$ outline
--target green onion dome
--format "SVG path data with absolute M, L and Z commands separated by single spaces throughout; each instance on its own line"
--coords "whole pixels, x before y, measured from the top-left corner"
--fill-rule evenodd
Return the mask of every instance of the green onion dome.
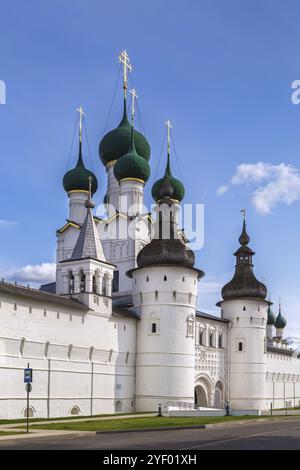
M 89 170 L 85 168 L 82 157 L 82 146 L 80 140 L 79 145 L 79 153 L 77 163 L 75 167 L 67 172 L 64 176 L 63 181 L 63 185 L 66 192 L 75 191 L 89 191 L 89 177 L 92 177 L 92 195 L 97 191 L 98 185 L 97 179 L 95 175 Z
M 119 182 L 124 179 L 130 178 L 131 179 L 136 179 L 145 182 L 149 179 L 150 173 L 150 167 L 147 160 L 141 157 L 137 152 L 135 145 L 135 139 L 133 127 L 131 129 L 131 137 L 129 151 L 118 160 L 114 166 L 114 174 L 116 178 Z
M 282 316 L 281 312 L 281 308 L 279 308 L 279 313 L 274 324 L 275 328 L 278 329 L 284 329 L 287 323 L 287 320 Z
M 267 324 L 270 325 L 274 325 L 276 320 L 276 316 L 275 315 L 272 311 L 270 305 L 269 306 L 268 311 Z
M 170 165 L 170 155 L 168 154 L 166 170 L 164 176 L 160 179 L 156 181 L 152 187 L 152 196 L 155 202 L 158 202 L 161 198 L 161 190 L 167 181 L 171 184 L 173 191 L 172 195 L 172 199 L 180 202 L 183 200 L 185 193 L 185 189 L 182 183 L 177 179 L 173 177 L 171 172 Z
M 120 123 L 116 129 L 112 130 L 105 135 L 100 142 L 99 149 L 99 156 L 105 166 L 112 161 L 117 160 L 126 154 L 130 145 L 131 133 L 131 125 L 127 117 L 126 104 L 126 99 L 124 99 L 124 108 L 123 117 Z M 145 136 L 136 130 L 134 130 L 134 140 L 137 153 L 147 161 L 149 161 L 151 151 L 150 146 Z

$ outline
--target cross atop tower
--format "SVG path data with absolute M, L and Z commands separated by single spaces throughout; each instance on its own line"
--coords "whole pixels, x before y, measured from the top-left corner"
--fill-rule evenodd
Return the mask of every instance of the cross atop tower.
M 126 49 L 119 54 L 119 61 L 123 66 L 123 86 L 125 97 L 126 95 L 127 84 L 128 78 L 128 72 L 131 72 L 133 69 L 132 65 L 130 63 L 129 57 L 126 51 Z
M 241 209 L 240 211 L 243 215 L 243 219 L 246 220 L 246 209 Z
M 132 126 L 134 122 L 135 110 L 135 101 L 138 97 L 138 96 L 135 89 L 129 90 L 132 97 L 131 110 L 131 118 Z
M 80 143 L 82 140 L 82 127 L 83 117 L 85 114 L 83 110 L 83 108 L 81 105 L 80 107 L 75 110 L 79 113 L 79 131 Z
M 168 154 L 170 154 L 170 150 L 171 140 L 170 132 L 172 127 L 171 123 L 168 119 L 165 124 L 167 128 L 167 140 L 168 150 Z

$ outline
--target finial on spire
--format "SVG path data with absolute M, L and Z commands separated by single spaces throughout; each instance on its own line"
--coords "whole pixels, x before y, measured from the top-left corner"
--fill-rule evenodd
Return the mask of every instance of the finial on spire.
M 85 207 L 88 209 L 93 209 L 95 206 L 93 201 L 92 200 L 92 176 L 90 176 L 88 177 L 89 185 L 89 193 L 88 198 L 85 202 Z
M 135 101 L 138 97 L 138 96 L 135 89 L 131 89 L 130 91 L 131 97 L 132 95 L 131 110 L 131 124 L 133 127 L 134 122 L 135 110 Z
M 249 241 L 250 243 L 250 238 L 247 233 L 246 228 L 246 209 L 241 209 L 240 211 L 243 215 L 243 227 L 242 232 L 239 238 L 239 241 L 241 245 L 248 245 Z
M 126 51 L 126 49 L 119 54 L 119 61 L 123 66 L 123 81 L 124 97 L 126 97 L 127 84 L 128 80 L 128 72 L 131 72 L 133 69 L 132 65 L 130 63 L 129 57 Z
M 75 110 L 79 113 L 79 137 L 81 143 L 82 141 L 82 128 L 83 116 L 85 116 L 85 114 L 83 110 L 83 108 L 81 105 L 80 107 Z
M 172 126 L 170 121 L 168 119 L 165 124 L 167 128 L 167 141 L 168 155 L 170 155 L 171 138 L 170 133 Z

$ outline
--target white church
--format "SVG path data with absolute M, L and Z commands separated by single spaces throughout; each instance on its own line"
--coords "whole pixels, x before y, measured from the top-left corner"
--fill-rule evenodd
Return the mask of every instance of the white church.
M 131 68 L 126 51 L 120 54 L 123 71 L 124 111 L 119 125 L 104 136 L 99 144 L 99 156 L 107 171 L 106 218 L 94 216 L 92 197 L 98 189 L 97 177 L 85 167 L 82 145 L 82 109 L 80 108 L 78 160 L 76 166 L 64 175 L 63 183 L 69 202 L 67 221 L 57 232 L 56 281 L 36 289 L 0 281 L 0 419 L 23 418 L 27 412 L 23 375 L 28 363 L 33 370 L 29 415 L 41 418 L 121 412 L 157 411 L 159 404 L 165 411 L 170 405 L 221 409 L 228 401 L 231 410 L 253 410 L 264 411 L 285 406 L 300 406 L 300 358 L 283 337 L 286 321 L 280 311 L 277 316 L 273 314 L 265 285 L 256 279 L 253 269 L 253 256 L 245 220 L 240 234 L 233 277 L 220 291 L 220 316 L 213 316 L 197 310 L 198 289 L 201 296 L 201 279 L 205 273 L 195 266 L 195 256 L 178 222 L 178 212 L 185 193 L 183 184 L 172 175 L 170 160 L 170 127 L 168 123 L 168 146 L 165 174 L 152 186 L 152 195 L 156 205 L 154 217 L 144 207 L 144 188 L 150 175 L 150 145 L 143 134 L 134 129 L 135 92 L 132 97 L 131 123 L 127 115 L 127 78 Z

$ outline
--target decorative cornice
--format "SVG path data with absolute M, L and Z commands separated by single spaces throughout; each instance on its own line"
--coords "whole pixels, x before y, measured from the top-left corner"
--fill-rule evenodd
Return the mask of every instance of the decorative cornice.
M 144 184 L 145 184 L 145 181 L 141 179 L 132 177 L 127 177 L 122 179 L 118 182 L 120 183 L 126 181 L 133 181 L 138 182 Z
M 89 191 L 87 190 L 83 190 L 77 189 L 79 190 L 74 189 L 76 190 L 72 190 L 68 192 L 68 195 L 72 193 L 82 193 L 89 194 Z

